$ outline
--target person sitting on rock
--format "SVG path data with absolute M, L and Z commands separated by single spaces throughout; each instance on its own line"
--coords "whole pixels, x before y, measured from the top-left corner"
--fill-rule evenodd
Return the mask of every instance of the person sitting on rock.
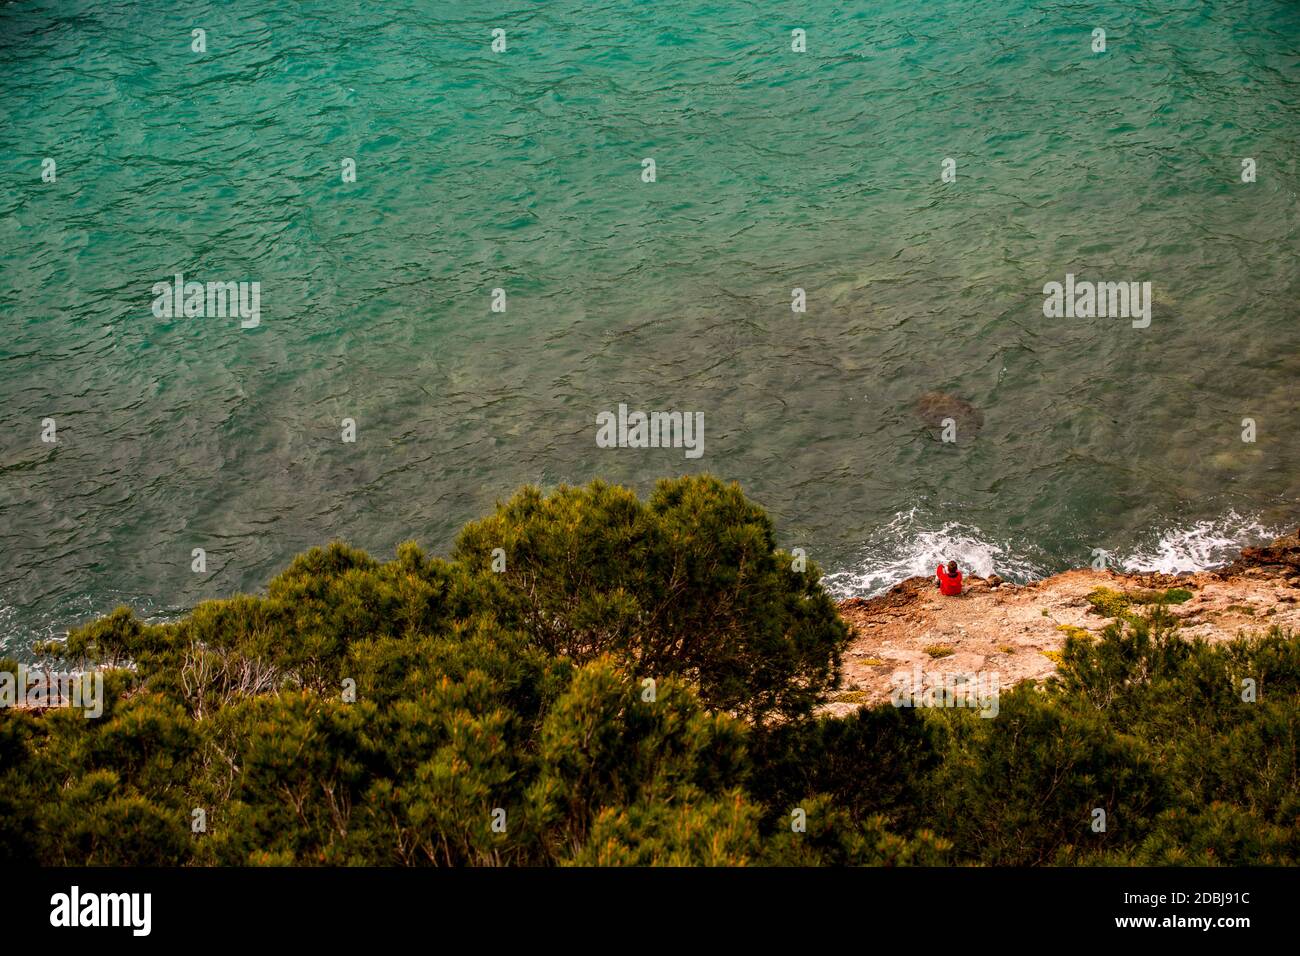
M 949 561 L 946 570 L 942 564 L 937 567 L 936 574 L 941 594 L 948 596 L 959 596 L 962 592 L 962 575 L 955 561 Z

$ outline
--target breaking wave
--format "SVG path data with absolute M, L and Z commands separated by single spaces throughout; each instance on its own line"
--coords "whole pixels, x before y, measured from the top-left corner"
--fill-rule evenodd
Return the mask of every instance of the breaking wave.
M 939 563 L 955 559 L 963 571 L 985 577 L 994 572 L 1007 580 L 1021 582 L 1038 579 L 1078 565 L 1061 566 L 1039 553 L 1032 543 L 997 539 L 972 525 L 947 521 L 937 527 L 929 526 L 916 508 L 897 514 L 893 520 L 871 536 L 863 549 L 863 558 L 853 567 L 826 575 L 825 583 L 835 597 L 873 596 L 909 577 L 931 575 Z M 1242 547 L 1267 541 L 1281 535 L 1284 529 L 1265 524 L 1259 517 L 1230 511 L 1219 518 L 1172 526 L 1151 532 L 1130 549 L 1112 552 L 1108 566 L 1128 572 L 1159 572 L 1171 574 L 1204 570 L 1228 563 L 1237 557 Z M 1080 549 L 1082 554 L 1092 553 L 1090 547 Z
M 1150 543 L 1140 544 L 1127 555 L 1120 558 L 1119 565 L 1123 570 L 1133 572 L 1161 572 L 1170 574 L 1203 570 L 1230 562 L 1237 557 L 1242 547 L 1275 538 L 1283 533 L 1283 528 L 1265 525 L 1257 516 L 1241 516 L 1233 510 L 1220 518 L 1198 521 L 1186 526 L 1175 527 L 1156 533 Z
M 937 528 L 927 528 L 918 517 L 918 508 L 897 514 L 893 520 L 874 534 L 864 548 L 864 559 L 857 567 L 826 575 L 827 588 L 837 597 L 874 595 L 909 577 L 931 575 L 939 563 L 955 559 L 963 570 L 983 577 L 995 572 L 1008 580 L 1023 581 L 1041 577 L 1048 573 L 1043 563 L 1025 555 L 1024 549 L 1012 542 L 995 540 L 976 527 L 958 522 L 946 522 Z

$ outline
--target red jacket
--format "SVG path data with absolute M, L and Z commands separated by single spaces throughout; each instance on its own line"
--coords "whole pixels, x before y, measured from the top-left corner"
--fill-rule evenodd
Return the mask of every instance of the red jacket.
M 959 596 L 962 592 L 962 575 L 959 570 L 956 575 L 950 576 L 943 565 L 939 565 L 936 572 L 938 578 L 940 583 L 940 590 L 943 595 L 952 596 Z

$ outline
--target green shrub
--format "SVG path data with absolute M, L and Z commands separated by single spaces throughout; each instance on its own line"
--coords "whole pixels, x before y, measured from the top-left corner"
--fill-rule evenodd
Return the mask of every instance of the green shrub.
M 1190 590 L 1175 587 L 1164 590 L 1138 590 L 1122 592 L 1107 588 L 1098 588 L 1088 594 L 1086 598 L 1096 612 L 1106 617 L 1122 618 L 1127 616 L 1134 605 L 1164 605 L 1184 603 L 1194 596 Z
M 701 477 L 661 483 L 647 501 L 603 483 L 546 495 L 528 488 L 462 533 L 451 561 L 428 557 L 411 543 L 386 563 L 338 543 L 302 554 L 259 595 L 205 602 L 175 623 L 145 624 L 124 607 L 71 633 L 62 654 L 104 667 L 104 715 L 91 721 L 69 708 L 36 713 L 0 708 L 0 860 L 51 865 L 799 865 L 1014 864 L 1294 865 L 1300 861 L 1300 638 L 1277 631 L 1215 644 L 1183 638 L 1166 605 L 1190 598 L 1190 591 L 1094 591 L 1089 600 L 1112 619 L 1098 636 L 1067 627 L 1053 678 L 1003 691 L 993 718 L 968 710 L 865 707 L 842 719 L 812 714 L 833 688 L 846 633 L 812 566 L 800 573 L 774 545 L 770 520 L 735 487 Z M 206 829 L 191 830 L 194 809 L 205 811 Z M 504 570 L 492 570 L 496 547 L 507 556 Z M 1095 810 L 1105 810 L 1106 829 L 1093 829 Z
M 998 717 L 988 720 L 971 711 L 957 710 L 933 713 L 942 761 L 930 781 L 929 803 L 936 833 L 950 840 L 962 858 L 995 865 L 1044 865 L 1082 849 L 1095 852 L 1140 841 L 1146 834 L 1151 817 L 1168 805 L 1168 786 L 1141 738 L 1114 732 L 1098 716 L 1080 713 L 1027 683 L 1001 694 Z M 1097 809 L 1105 811 L 1106 831 L 1095 833 L 1091 826 Z
M 922 784 L 938 761 L 929 725 L 915 709 L 881 706 L 860 709 L 845 717 L 785 724 L 757 735 L 750 748 L 754 767 L 750 789 L 765 802 L 767 826 L 778 829 L 787 823 L 789 808 L 816 794 L 824 795 L 858 824 L 877 814 L 899 829 L 910 830 L 925 820 Z
M 465 567 L 501 583 L 500 598 L 493 610 L 505 624 L 526 634 L 545 652 L 585 662 L 606 653 L 635 666 L 646 677 L 684 676 L 694 682 L 707 705 L 758 721 L 807 715 L 824 693 L 834 688 L 849 633 L 820 584 L 820 572 L 813 563 L 798 571 L 790 555 L 775 549 L 772 522 L 737 487 L 706 477 L 661 481 L 644 504 L 629 490 L 596 482 L 584 488 L 562 487 L 549 496 L 527 487 L 487 518 L 467 525 L 458 539 L 454 558 Z M 504 551 L 505 571 L 491 570 Z

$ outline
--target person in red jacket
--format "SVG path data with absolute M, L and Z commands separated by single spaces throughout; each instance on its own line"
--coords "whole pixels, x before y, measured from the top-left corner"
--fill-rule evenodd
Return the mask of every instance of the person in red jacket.
M 941 593 L 947 596 L 959 596 L 962 592 L 962 576 L 955 561 L 949 561 L 946 570 L 942 564 L 937 567 L 936 573 Z

